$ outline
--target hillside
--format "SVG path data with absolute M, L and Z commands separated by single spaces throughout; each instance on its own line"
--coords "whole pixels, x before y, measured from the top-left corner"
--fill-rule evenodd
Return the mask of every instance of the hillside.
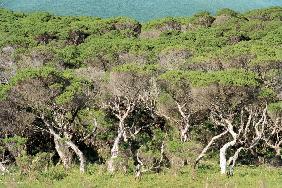
M 248 187 L 255 182 L 257 186 L 279 187 L 282 182 L 275 178 L 281 176 L 282 120 L 282 7 L 275 7 L 242 13 L 238 13 L 229 9 L 223 9 L 212 15 L 207 12 L 201 12 L 191 17 L 165 18 L 142 24 L 132 19 L 121 17 L 104 19 L 92 17 L 55 16 L 48 13 L 19 13 L 0 8 L 0 147 L 1 155 L 0 170 L 3 174 L 0 179 L 6 186 L 21 182 L 24 186 L 41 185 L 67 186 L 67 181 L 73 187 L 79 182 L 81 186 L 125 187 L 127 183 L 132 182 L 132 187 L 156 187 L 160 186 L 171 187 L 174 181 L 179 186 L 189 186 L 198 187 L 207 184 L 213 187 Z

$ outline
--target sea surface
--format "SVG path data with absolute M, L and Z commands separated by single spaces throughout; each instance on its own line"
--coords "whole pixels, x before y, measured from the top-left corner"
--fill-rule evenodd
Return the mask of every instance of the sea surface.
M 208 11 L 212 13 L 221 8 L 229 8 L 241 12 L 253 9 L 274 6 L 282 6 L 282 0 L 0 0 L 0 7 L 3 7 L 18 11 L 30 12 L 39 11 L 47 11 L 57 15 L 83 15 L 103 17 L 125 16 L 137 19 L 142 22 L 157 18 L 169 16 L 189 16 L 200 11 Z

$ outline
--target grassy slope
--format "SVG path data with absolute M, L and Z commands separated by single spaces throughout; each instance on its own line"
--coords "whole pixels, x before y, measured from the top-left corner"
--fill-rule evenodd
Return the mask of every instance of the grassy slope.
M 134 176 L 121 174 L 112 175 L 104 173 L 102 169 L 98 169 L 92 166 L 86 175 L 80 175 L 78 169 L 74 169 L 66 174 L 62 171 L 61 167 L 57 167 L 54 169 L 40 175 L 32 174 L 28 176 L 22 176 L 15 174 L 8 177 L 1 177 L 2 186 L 9 187 L 78 187 L 241 187 L 267 187 L 276 188 L 281 187 L 282 183 L 282 169 L 273 168 L 265 166 L 256 167 L 238 166 L 235 173 L 232 177 L 221 176 L 218 172 L 218 170 L 215 165 L 201 166 L 196 172 L 187 167 L 182 169 L 176 174 L 171 170 L 166 171 L 159 174 L 144 174 L 141 180 L 136 180 Z

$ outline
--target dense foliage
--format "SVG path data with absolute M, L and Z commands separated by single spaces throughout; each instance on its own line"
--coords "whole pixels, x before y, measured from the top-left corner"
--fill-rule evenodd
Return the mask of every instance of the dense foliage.
M 1 156 L 0 171 L 6 174 L 17 173 L 29 177 L 45 178 L 56 181 L 65 178 L 75 164 L 79 164 L 80 172 L 91 174 L 102 174 L 106 178 L 110 178 L 105 172 L 133 174 L 139 179 L 143 173 L 145 178 L 156 177 L 155 174 L 146 177 L 146 173 L 189 173 L 194 178 L 196 172 L 202 175 L 206 167 L 216 171 L 215 165 L 208 165 L 212 160 L 218 163 L 222 174 L 233 175 L 235 165 L 270 165 L 277 167 L 282 165 L 281 151 L 282 145 L 282 7 L 256 10 L 241 14 L 228 9 L 221 10 L 215 15 L 203 12 L 188 18 L 166 18 L 142 24 L 128 18 L 115 18 L 103 19 L 91 17 L 75 17 L 55 16 L 48 13 L 18 13 L 0 8 L 0 146 Z M 54 167 L 58 164 L 65 168 Z

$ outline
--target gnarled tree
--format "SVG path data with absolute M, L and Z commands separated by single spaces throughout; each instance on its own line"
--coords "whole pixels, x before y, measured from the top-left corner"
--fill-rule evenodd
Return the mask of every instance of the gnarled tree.
M 86 159 L 74 140 L 75 127 L 75 122 L 79 111 L 87 106 L 88 97 L 87 94 L 88 84 L 84 80 L 78 79 L 69 72 L 62 73 L 51 68 L 44 68 L 40 69 L 36 69 L 31 72 L 22 72 L 15 78 L 13 84 L 9 85 L 9 91 L 6 95 L 6 100 L 13 102 L 19 110 L 31 113 L 36 119 L 33 123 L 33 129 L 47 132 L 54 137 L 54 143 L 61 160 L 66 168 L 69 168 L 72 161 L 72 151 L 76 154 L 80 162 L 80 171 L 84 173 Z

